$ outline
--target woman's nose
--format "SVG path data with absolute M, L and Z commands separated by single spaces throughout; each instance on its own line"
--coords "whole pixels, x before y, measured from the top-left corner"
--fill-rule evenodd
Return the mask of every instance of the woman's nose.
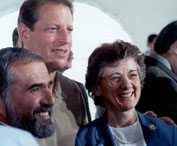
M 132 87 L 131 81 L 128 77 L 124 77 L 122 80 L 121 87 L 123 89 L 128 89 Z

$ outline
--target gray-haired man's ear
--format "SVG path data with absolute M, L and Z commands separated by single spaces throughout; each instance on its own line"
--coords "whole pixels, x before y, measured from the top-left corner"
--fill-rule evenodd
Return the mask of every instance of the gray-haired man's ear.
M 0 96 L 0 122 L 6 123 L 7 125 L 7 119 L 6 106 L 4 102 L 1 98 Z

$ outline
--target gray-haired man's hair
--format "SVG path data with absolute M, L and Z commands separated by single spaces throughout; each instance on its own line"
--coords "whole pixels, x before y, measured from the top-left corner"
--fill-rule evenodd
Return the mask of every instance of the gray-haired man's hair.
M 5 101 L 9 100 L 7 99 L 10 89 L 11 85 L 15 80 L 15 78 L 12 72 L 12 65 L 17 62 L 21 62 L 23 61 L 24 63 L 39 62 L 44 62 L 43 58 L 41 56 L 34 53 L 29 50 L 21 48 L 13 47 L 15 48 L 8 47 L 10 48 L 5 48 L 0 50 L 0 98 L 1 98 Z

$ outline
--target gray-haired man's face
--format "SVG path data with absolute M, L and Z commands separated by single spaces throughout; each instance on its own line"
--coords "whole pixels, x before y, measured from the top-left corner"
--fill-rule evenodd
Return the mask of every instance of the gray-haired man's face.
M 33 63 L 24 64 L 20 63 L 15 64 L 12 68 L 14 76 L 16 81 L 11 86 L 11 98 L 10 103 L 7 104 L 8 119 L 10 125 L 24 129 L 30 132 L 35 136 L 41 138 L 47 137 L 51 136 L 54 132 L 55 131 L 55 127 L 51 119 L 51 116 L 52 108 L 54 104 L 54 99 L 52 95 L 52 91 L 53 83 L 50 78 L 48 72 L 48 71 L 44 63 L 40 62 L 31 62 Z

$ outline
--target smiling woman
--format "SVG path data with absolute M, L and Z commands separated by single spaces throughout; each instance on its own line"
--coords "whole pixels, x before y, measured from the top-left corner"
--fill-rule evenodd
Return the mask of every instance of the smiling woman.
M 103 44 L 92 52 L 89 58 L 86 76 L 86 87 L 88 90 L 90 95 L 94 100 L 96 105 L 99 105 L 105 108 L 105 112 L 103 116 L 99 118 L 80 129 L 77 135 L 76 140 L 76 146 L 94 146 L 98 145 L 113 146 L 119 145 L 121 146 L 126 144 L 131 145 L 140 146 L 152 146 L 157 145 L 170 146 L 167 144 L 177 145 L 177 131 L 175 126 L 165 123 L 164 121 L 143 115 L 137 111 L 136 111 L 135 107 L 139 100 L 141 91 L 141 87 L 145 76 L 145 66 L 142 59 L 139 49 L 135 46 L 123 41 L 118 40 L 112 43 L 107 44 Z M 169 135 L 174 138 L 168 138 L 168 134 Z M 159 134 L 164 136 L 159 138 Z

